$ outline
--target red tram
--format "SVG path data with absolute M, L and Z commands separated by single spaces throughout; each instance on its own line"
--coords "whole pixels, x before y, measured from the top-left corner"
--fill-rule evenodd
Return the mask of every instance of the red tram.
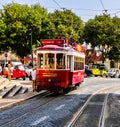
M 47 90 L 52 91 L 58 93 L 69 87 L 74 87 L 75 85 L 79 85 L 80 83 L 84 81 L 84 72 L 85 58 L 85 54 L 83 51 L 78 51 L 78 49 L 80 50 L 81 46 L 77 45 L 71 46 L 68 41 L 69 40 L 63 39 L 41 39 L 40 42 L 41 42 L 41 46 L 37 48 L 37 67 L 36 86 L 36 90 L 38 91 L 43 90 Z

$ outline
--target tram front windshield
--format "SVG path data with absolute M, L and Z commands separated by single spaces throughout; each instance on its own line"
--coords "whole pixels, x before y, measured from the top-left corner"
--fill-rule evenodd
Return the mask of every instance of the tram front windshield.
M 38 57 L 38 66 L 42 69 L 65 69 L 65 54 L 61 53 L 53 54 L 55 53 L 46 53 L 43 55 L 44 54 L 39 54 Z
M 45 69 L 54 69 L 55 67 L 55 54 L 51 53 L 46 53 L 45 56 Z

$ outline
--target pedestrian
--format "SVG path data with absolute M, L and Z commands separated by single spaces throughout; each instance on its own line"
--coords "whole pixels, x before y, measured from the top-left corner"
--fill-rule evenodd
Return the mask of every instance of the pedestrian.
M 31 73 L 32 80 L 32 84 L 33 92 L 35 91 L 35 87 L 36 75 L 36 69 L 37 68 L 33 67 Z
M 8 80 L 11 81 L 11 61 L 8 61 Z

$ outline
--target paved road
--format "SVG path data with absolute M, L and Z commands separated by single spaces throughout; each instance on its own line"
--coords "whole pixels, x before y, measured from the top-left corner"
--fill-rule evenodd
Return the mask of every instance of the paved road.
M 0 110 L 4 109 L 11 106 L 12 105 L 13 105 L 20 102 L 21 101 L 23 101 L 33 96 L 35 96 L 40 93 L 35 92 L 32 92 L 31 81 L 28 79 L 27 78 L 24 82 L 22 79 L 12 79 L 12 84 L 15 84 L 19 86 L 19 85 L 25 87 L 29 88 L 28 89 L 28 92 L 24 94 L 19 94 L 12 97 L 8 97 L 1 99 L 0 100 Z M 89 87 L 86 87 L 85 91 L 87 91 L 87 93 L 93 91 L 93 87 L 92 89 L 90 88 L 92 84 L 92 87 L 94 84 L 94 88 L 97 88 L 98 86 L 111 85 L 114 83 L 114 84 L 118 84 L 120 83 L 120 79 L 115 79 L 111 78 L 107 79 L 109 78 L 104 78 L 90 77 L 91 78 L 86 78 L 84 84 L 83 82 L 81 86 L 83 86 L 88 85 Z M 6 78 L 6 83 L 7 85 L 9 81 Z M 0 78 L 0 81 L 4 79 L 2 78 Z
M 9 126 L 10 127 L 14 127 L 12 126 L 19 127 L 23 127 L 21 126 L 28 127 L 43 127 L 43 126 L 47 127 L 51 127 L 55 126 L 59 127 L 63 126 L 66 121 L 68 121 L 68 118 L 73 116 L 73 113 L 80 104 L 82 104 L 86 97 L 95 91 L 100 90 L 98 89 L 103 88 L 109 86 L 115 86 L 119 84 L 120 84 L 120 79 L 109 78 L 91 77 L 90 78 L 86 78 L 84 83 L 82 83 L 80 87 L 79 86 L 77 90 L 74 90 L 65 95 L 57 97 L 53 101 L 53 98 L 51 103 L 50 101 L 49 104 L 43 105 L 43 102 L 49 98 L 51 99 L 52 97 L 42 98 L 38 98 L 33 101 L 26 101 L 26 102 L 22 104 L 1 112 L 0 115 L 1 117 L 0 124 L 8 122 Z M 119 94 L 120 94 L 120 89 L 119 89 L 112 94 L 115 96 Z M 14 123 L 10 123 L 9 125 L 9 121 Z M 41 105 L 42 105 L 42 107 L 38 107 Z M 19 116 L 22 114 L 22 117 Z M 36 106 L 37 108 L 37 109 L 35 108 Z M 28 113 L 25 112 L 28 111 Z

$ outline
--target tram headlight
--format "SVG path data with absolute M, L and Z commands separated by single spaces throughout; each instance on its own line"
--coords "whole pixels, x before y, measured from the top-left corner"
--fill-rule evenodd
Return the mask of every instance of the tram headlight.
M 48 79 L 48 82 L 51 82 L 51 79 Z

